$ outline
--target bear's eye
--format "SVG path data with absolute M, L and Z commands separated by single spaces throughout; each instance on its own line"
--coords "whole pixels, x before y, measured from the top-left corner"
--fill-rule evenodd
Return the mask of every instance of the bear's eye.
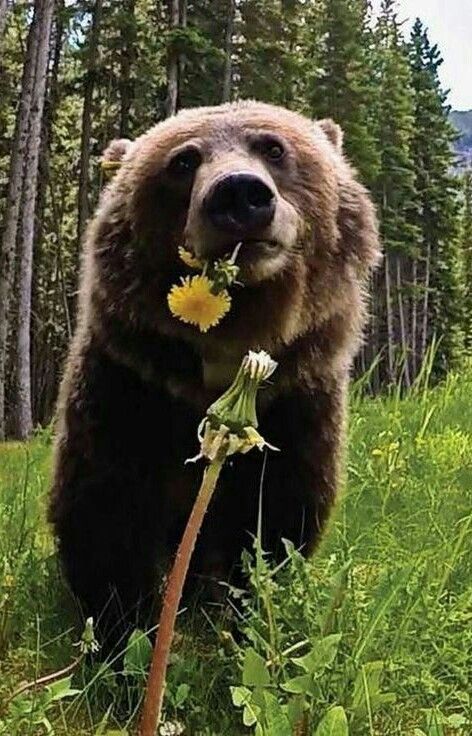
M 198 169 L 202 161 L 202 157 L 200 151 L 194 147 L 189 147 L 176 154 L 171 160 L 168 166 L 168 173 L 172 176 L 179 177 L 183 177 L 191 175 Z
M 281 142 L 273 138 L 269 138 L 261 142 L 260 148 L 261 152 L 269 161 L 276 162 L 280 162 L 283 158 L 285 154 L 285 149 Z

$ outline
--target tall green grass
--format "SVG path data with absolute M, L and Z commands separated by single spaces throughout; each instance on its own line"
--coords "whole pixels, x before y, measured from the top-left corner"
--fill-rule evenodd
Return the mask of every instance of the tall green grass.
M 166 703 L 167 725 L 184 724 L 186 734 L 288 736 L 292 733 L 359 735 L 443 736 L 472 735 L 472 370 L 449 376 L 441 386 L 430 389 L 427 370 L 408 395 L 362 400 L 360 386 L 352 395 L 347 481 L 322 547 L 308 564 L 289 546 L 286 562 L 276 571 L 258 547 L 245 558 L 250 583 L 248 592 L 232 591 L 228 612 L 200 603 L 183 613 L 173 656 Z M 6 705 L 9 696 L 21 682 L 65 666 L 76 654 L 73 644 L 81 634 L 72 603 L 59 578 L 53 544 L 44 519 L 50 460 L 50 436 L 42 433 L 27 445 L 5 444 L 0 449 L 0 732 L 12 736 L 41 736 L 47 727 L 34 722 L 43 707 L 53 733 L 89 736 L 131 730 L 142 692 L 149 646 L 145 637 L 136 636 L 125 658 L 126 677 L 118 677 L 110 668 L 97 664 L 81 664 L 72 680 L 73 692 L 41 705 L 42 692 L 30 693 Z M 17 711 L 23 701 L 27 713 L 21 721 Z M 270 502 L 270 488 L 265 488 L 266 502 Z

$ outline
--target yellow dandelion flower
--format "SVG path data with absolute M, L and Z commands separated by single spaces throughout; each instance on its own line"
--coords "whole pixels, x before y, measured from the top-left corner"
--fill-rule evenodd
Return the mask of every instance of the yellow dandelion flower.
M 198 326 L 201 332 L 205 332 L 211 327 L 217 325 L 230 309 L 231 299 L 227 291 L 223 290 L 216 294 L 212 293 L 212 281 L 206 276 L 198 275 L 196 276 L 183 278 L 180 286 L 174 285 L 168 295 L 168 305 L 173 315 L 185 323 Z
M 180 258 L 188 267 L 196 269 L 203 269 L 204 263 L 188 250 L 179 245 L 178 252 Z

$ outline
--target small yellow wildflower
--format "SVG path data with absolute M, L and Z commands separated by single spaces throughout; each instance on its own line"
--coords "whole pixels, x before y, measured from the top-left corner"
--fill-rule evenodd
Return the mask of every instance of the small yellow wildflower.
M 197 326 L 201 332 L 206 332 L 211 327 L 217 325 L 230 309 L 231 303 L 231 298 L 227 290 L 223 290 L 216 294 L 212 290 L 213 283 L 208 277 L 201 275 L 183 278 L 180 286 L 174 285 L 168 295 L 168 305 L 172 314 L 185 323 Z
M 188 267 L 201 270 L 204 266 L 204 263 L 188 250 L 179 245 L 178 252 L 180 258 Z
M 122 163 L 120 161 L 108 160 L 101 160 L 100 165 L 101 169 L 105 171 L 113 171 L 117 170 L 121 167 Z

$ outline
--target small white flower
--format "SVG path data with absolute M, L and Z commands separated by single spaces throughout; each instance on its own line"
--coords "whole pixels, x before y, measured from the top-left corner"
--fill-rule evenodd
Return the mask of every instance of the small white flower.
M 180 736 L 184 733 L 185 729 L 184 725 L 178 721 L 167 721 L 160 726 L 159 731 L 160 736 Z
M 250 350 L 244 358 L 242 363 L 243 371 L 250 376 L 250 378 L 259 382 L 263 381 L 270 377 L 277 367 L 277 364 L 266 351 L 262 350 L 257 352 Z
M 79 647 L 80 652 L 83 654 L 95 653 L 99 650 L 100 646 L 98 642 L 95 637 L 94 630 L 94 621 L 92 617 L 90 617 L 86 620 L 84 629 L 80 641 L 73 645 Z

